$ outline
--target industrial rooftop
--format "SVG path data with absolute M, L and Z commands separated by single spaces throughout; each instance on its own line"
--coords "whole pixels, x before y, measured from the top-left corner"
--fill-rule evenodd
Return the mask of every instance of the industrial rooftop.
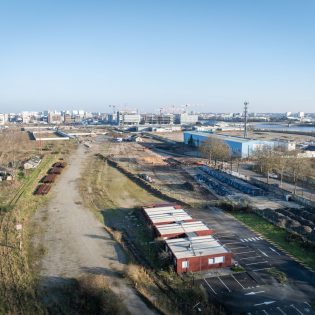
M 214 255 L 221 254 L 230 252 L 227 249 L 211 236 L 207 235 L 208 236 L 202 236 L 182 238 L 172 239 L 165 241 L 167 245 L 177 259 L 203 256 L 210 255 Z
M 193 221 L 191 222 L 178 222 L 156 226 L 157 231 L 158 231 L 161 236 L 173 234 L 185 234 L 193 232 L 204 231 L 209 231 L 209 235 L 212 231 L 201 221 Z M 194 235 L 197 236 L 197 234 Z
M 260 141 L 258 140 L 252 139 L 239 137 L 235 136 L 224 135 L 220 134 L 205 132 L 192 131 L 188 131 L 187 133 L 195 135 L 207 137 L 208 136 L 214 137 L 227 141 L 241 142 L 242 143 L 254 141 Z

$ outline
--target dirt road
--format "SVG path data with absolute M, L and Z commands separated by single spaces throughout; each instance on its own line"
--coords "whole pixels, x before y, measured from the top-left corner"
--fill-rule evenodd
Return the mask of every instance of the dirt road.
M 53 197 L 46 207 L 38 211 L 36 215 L 38 221 L 45 217 L 44 226 L 43 243 L 46 250 L 41 263 L 41 288 L 49 292 L 50 288 L 55 288 L 72 278 L 76 278 L 88 274 L 104 275 L 108 277 L 111 289 L 120 296 L 131 314 L 155 314 L 139 297 L 133 289 L 127 285 L 124 279 L 120 277 L 118 271 L 122 271 L 126 262 L 124 254 L 119 247 L 104 230 L 102 225 L 89 210 L 84 207 L 77 187 L 77 183 L 81 175 L 81 172 L 88 157 L 82 145 L 77 150 L 73 155 L 71 161 L 58 180 L 52 190 Z

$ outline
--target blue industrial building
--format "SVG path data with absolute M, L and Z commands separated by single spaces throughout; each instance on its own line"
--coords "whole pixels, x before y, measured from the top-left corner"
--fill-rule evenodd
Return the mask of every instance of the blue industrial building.
M 188 132 L 184 132 L 184 143 L 195 147 L 199 147 L 203 141 L 207 140 L 210 136 L 216 139 L 222 140 L 229 146 L 232 157 L 248 158 L 252 154 L 254 150 L 262 146 L 269 146 L 273 147 L 275 142 L 269 141 L 257 140 L 238 137 L 233 136 L 202 132 L 186 131 Z

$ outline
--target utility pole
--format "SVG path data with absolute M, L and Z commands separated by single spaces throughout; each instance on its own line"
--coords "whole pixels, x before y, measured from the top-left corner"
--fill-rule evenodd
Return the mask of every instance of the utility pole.
M 244 104 L 244 138 L 247 138 L 247 122 L 248 108 L 249 102 L 245 101 Z

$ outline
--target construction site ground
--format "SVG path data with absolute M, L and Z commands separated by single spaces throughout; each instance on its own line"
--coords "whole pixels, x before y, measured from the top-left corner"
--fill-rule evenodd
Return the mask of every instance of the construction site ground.
M 165 194 L 191 205 L 197 205 L 202 204 L 216 200 L 216 197 L 210 192 L 204 189 L 198 184 L 194 180 L 181 166 L 172 165 L 172 161 L 167 162 L 167 158 L 171 158 L 171 156 L 163 155 L 154 152 L 139 143 L 124 142 L 122 143 L 112 143 L 109 149 L 109 155 L 112 155 L 114 160 L 130 171 L 135 174 L 145 174 L 151 177 L 153 181 L 152 184 Z

